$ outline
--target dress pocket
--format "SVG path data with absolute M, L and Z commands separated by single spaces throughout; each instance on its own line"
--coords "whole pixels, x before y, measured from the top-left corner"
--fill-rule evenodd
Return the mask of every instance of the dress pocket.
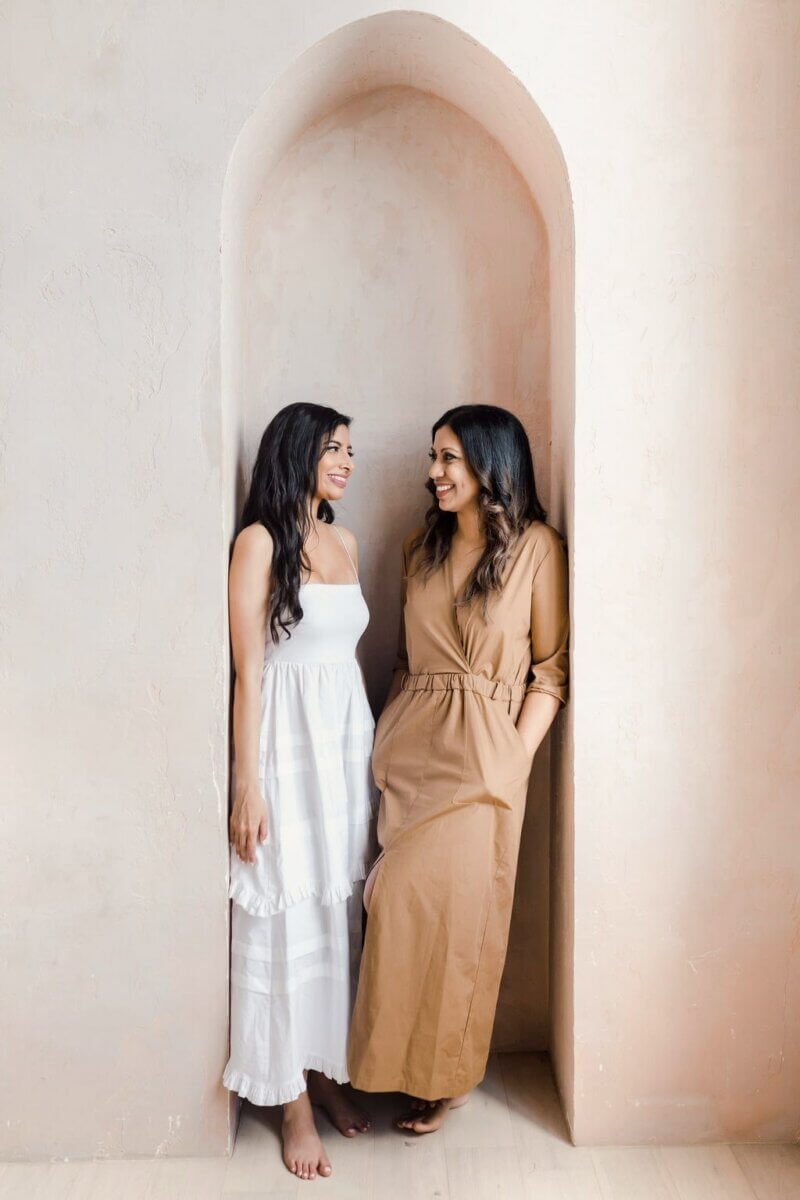
M 401 706 L 400 702 L 407 694 L 401 690 L 384 710 L 378 720 L 375 731 L 372 755 L 372 770 L 375 783 L 380 793 L 385 790 L 394 737 L 398 724 L 398 716 Z
M 500 703 L 479 695 L 471 694 L 469 701 L 470 714 L 467 723 L 467 749 L 463 779 L 455 798 L 456 803 L 483 803 L 511 809 L 514 800 L 530 770 L 530 762 L 524 744 L 511 719 Z
M 529 773 L 532 766 L 532 760 L 528 750 L 522 738 L 517 729 L 516 725 L 510 716 L 504 714 L 504 722 L 508 727 L 513 745 L 525 771 Z

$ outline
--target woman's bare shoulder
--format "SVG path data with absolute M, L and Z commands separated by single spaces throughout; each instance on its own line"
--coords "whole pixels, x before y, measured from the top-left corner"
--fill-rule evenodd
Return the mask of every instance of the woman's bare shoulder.
M 233 560 L 245 566 L 269 567 L 272 561 L 274 545 L 272 536 L 266 528 L 260 523 L 256 522 L 242 529 L 237 536 L 234 543 Z

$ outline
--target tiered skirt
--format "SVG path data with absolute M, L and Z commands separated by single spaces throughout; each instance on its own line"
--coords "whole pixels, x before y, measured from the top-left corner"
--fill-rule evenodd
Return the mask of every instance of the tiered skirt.
M 356 661 L 328 664 L 270 663 L 265 670 L 262 689 L 261 784 L 267 808 L 268 836 L 256 851 L 256 864 L 245 864 L 231 855 L 231 1055 L 224 1073 L 224 1085 L 260 1106 L 280 1104 L 296 1098 L 305 1088 L 304 1071 L 315 1068 L 338 1082 L 347 1081 L 346 1042 L 356 987 L 361 946 L 361 902 L 364 879 L 375 856 L 374 823 L 377 795 L 371 780 L 370 760 L 374 723 Z

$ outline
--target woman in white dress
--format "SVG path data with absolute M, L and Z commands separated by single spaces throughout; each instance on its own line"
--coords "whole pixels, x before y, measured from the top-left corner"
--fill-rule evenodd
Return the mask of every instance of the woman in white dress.
M 334 1125 L 348 1137 L 369 1129 L 369 1120 L 340 1086 L 347 1081 L 346 1043 L 360 957 L 362 883 L 375 854 L 374 817 L 377 799 L 369 768 L 374 725 L 355 651 L 369 617 L 358 581 L 356 541 L 350 532 L 334 528 L 331 502 L 342 498 L 353 466 L 348 417 L 322 406 L 300 403 L 282 409 L 267 427 L 261 442 L 230 570 L 230 622 L 235 671 L 234 706 L 234 799 L 230 823 L 232 923 L 231 968 L 231 1055 L 224 1073 L 224 1085 L 258 1105 L 283 1105 L 283 1157 L 288 1169 L 303 1179 L 330 1174 L 331 1168 L 315 1126 L 311 1103 L 325 1107 Z

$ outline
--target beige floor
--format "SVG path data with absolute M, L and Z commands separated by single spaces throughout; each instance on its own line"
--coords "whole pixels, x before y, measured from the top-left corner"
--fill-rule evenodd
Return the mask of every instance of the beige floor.
M 485 1082 L 464 1109 L 453 1113 L 443 1133 L 420 1138 L 405 1137 L 390 1128 L 398 1099 L 384 1096 L 374 1103 L 375 1132 L 348 1142 L 328 1127 L 321 1130 L 335 1168 L 331 1179 L 302 1183 L 292 1179 L 280 1163 L 277 1112 L 244 1106 L 234 1156 L 229 1160 L 212 1159 L 0 1165 L 0 1196 L 5 1200 L 286 1200 L 316 1194 L 334 1200 L 602 1200 L 800 1200 L 800 1147 L 734 1146 L 577 1149 L 569 1144 L 546 1059 L 535 1055 L 502 1055 L 492 1060 Z

